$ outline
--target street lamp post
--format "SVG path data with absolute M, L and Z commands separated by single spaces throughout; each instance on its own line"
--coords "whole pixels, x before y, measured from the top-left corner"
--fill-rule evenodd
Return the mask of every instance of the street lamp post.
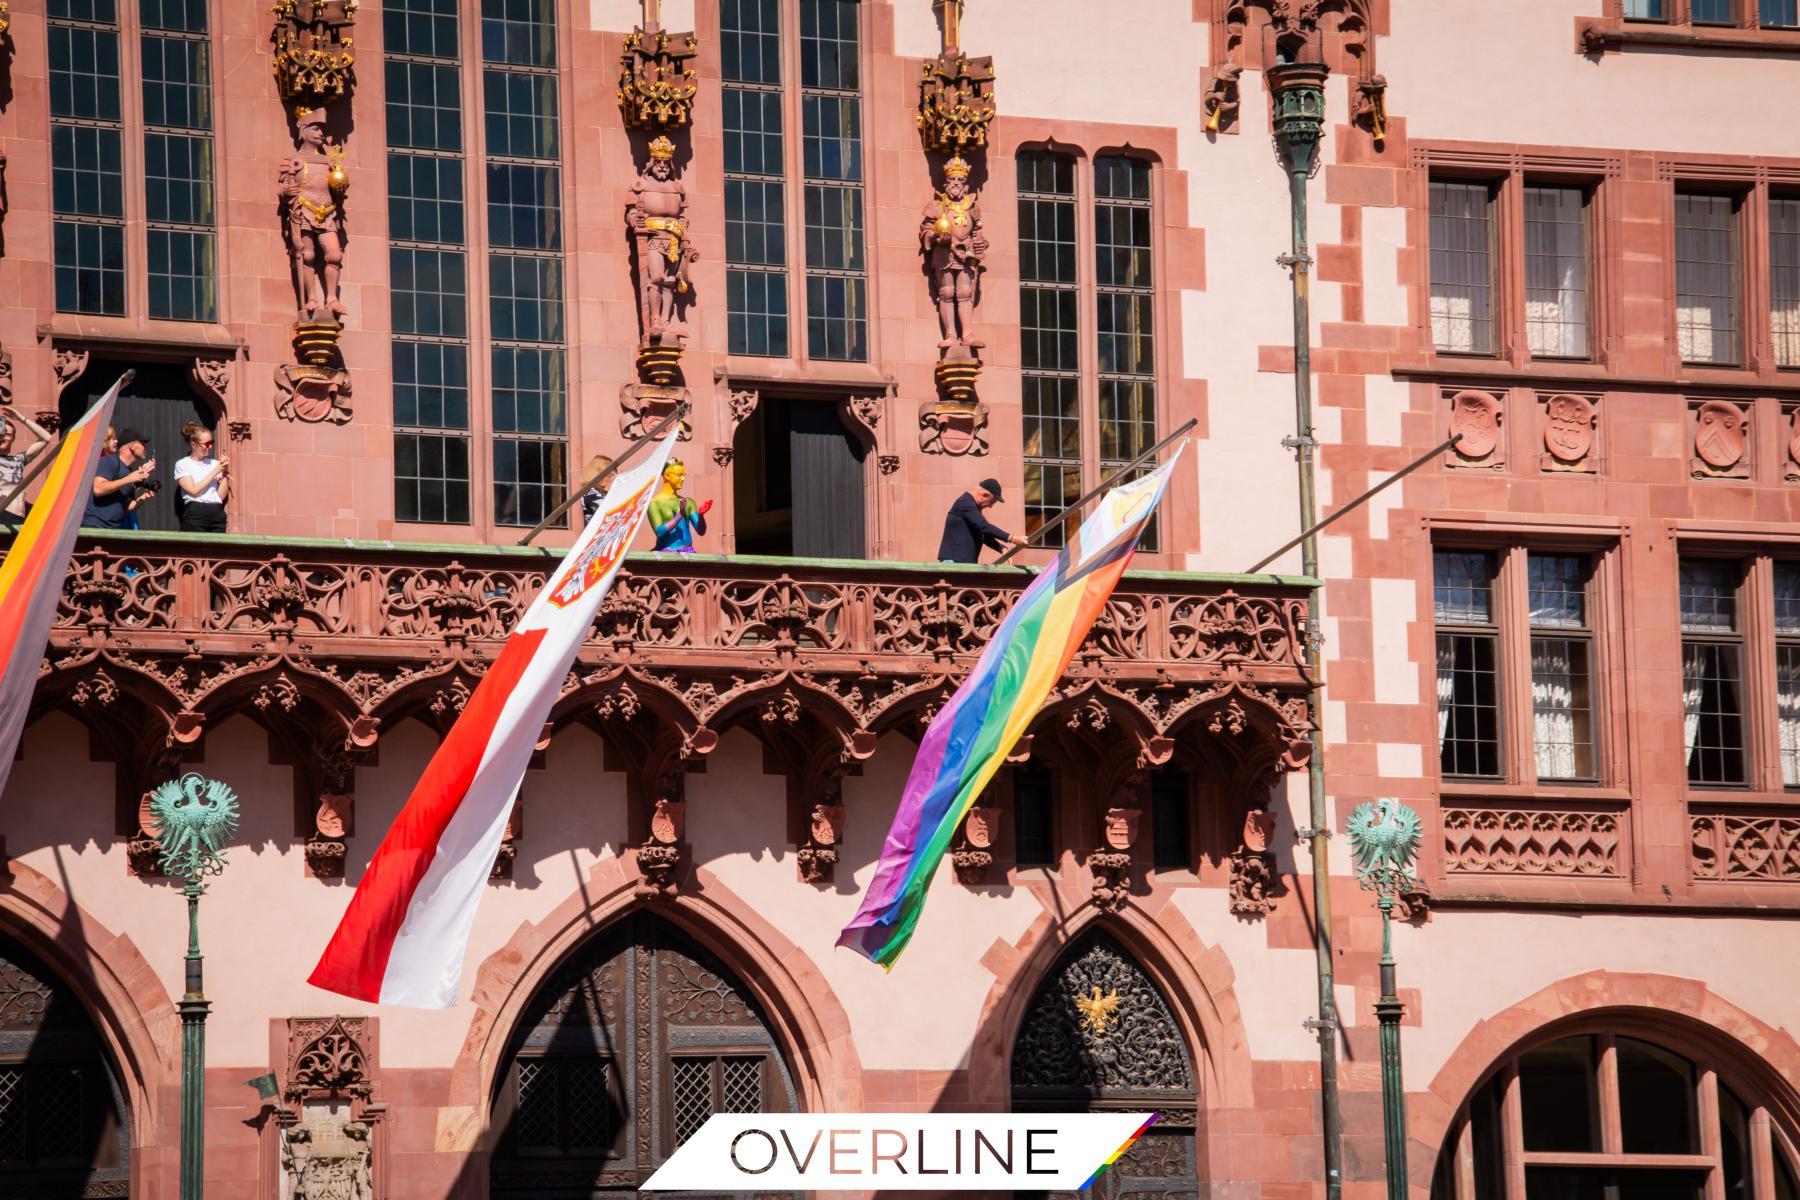
M 180 1200 L 203 1200 L 205 1024 L 210 1005 L 204 998 L 198 926 L 199 899 L 205 890 L 205 878 L 219 874 L 226 865 L 222 847 L 237 828 L 238 801 L 231 789 L 221 782 L 190 773 L 157 787 L 151 798 L 151 816 L 158 830 L 163 870 L 170 877 L 183 879 L 188 918 L 188 946 L 185 963 L 185 992 L 178 1006 L 182 1027 L 182 1073 L 180 1171 Z
M 1412 870 L 1421 841 L 1422 823 L 1415 810 L 1396 800 L 1386 798 L 1358 805 L 1349 818 L 1347 835 L 1361 887 L 1375 893 L 1382 920 L 1382 956 L 1379 963 L 1381 994 L 1375 1006 L 1379 1027 L 1388 1194 L 1389 1200 L 1407 1200 L 1406 1128 L 1399 1028 L 1404 1009 L 1396 990 L 1396 973 L 1391 942 L 1391 914 L 1400 896 L 1420 886 Z
M 1319 577 L 1316 463 L 1311 381 L 1307 183 L 1316 167 L 1325 118 L 1324 85 L 1328 72 L 1322 62 L 1281 62 L 1266 69 L 1265 78 L 1273 99 L 1272 123 L 1276 148 L 1290 187 L 1291 251 L 1276 261 L 1291 273 L 1295 370 L 1295 437 L 1283 442 L 1296 450 L 1303 572 L 1316 581 Z M 1326 1200 L 1338 1200 L 1342 1193 L 1341 1126 L 1337 1072 L 1338 1029 L 1331 930 L 1329 835 L 1325 782 L 1324 695 L 1319 629 L 1323 603 L 1322 585 L 1310 588 L 1306 645 L 1307 677 L 1311 682 L 1309 705 L 1314 727 L 1308 764 L 1309 806 L 1308 837 L 1312 858 L 1315 953 L 1319 1016 L 1308 1022 L 1319 1038 L 1322 1136 Z

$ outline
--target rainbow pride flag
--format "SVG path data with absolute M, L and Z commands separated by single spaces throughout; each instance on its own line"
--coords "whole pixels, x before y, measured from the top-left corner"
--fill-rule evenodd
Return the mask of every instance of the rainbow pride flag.
M 113 386 L 66 434 L 25 522 L 0 563 L 0 788 L 3 792 L 28 715 L 39 672 L 78 531 L 90 496 L 103 442 L 119 391 L 129 378 L 129 374 Z
M 1058 556 L 1027 588 L 990 641 L 969 677 L 932 721 L 922 741 L 867 896 L 836 942 L 889 969 L 910 940 L 923 909 L 926 892 L 961 820 L 1033 720 L 1047 695 L 1064 673 L 1120 579 L 1180 457 L 1181 449 L 1153 473 L 1109 491 Z

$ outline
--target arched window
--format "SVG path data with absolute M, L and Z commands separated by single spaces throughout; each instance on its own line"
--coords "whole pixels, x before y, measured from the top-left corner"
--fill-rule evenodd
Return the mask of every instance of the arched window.
M 1557 1035 L 1504 1062 L 1468 1100 L 1441 1152 L 1433 1185 L 1433 1200 L 1775 1200 L 1800 1197 L 1794 1145 L 1750 1083 L 1704 1050 L 1633 1031 L 1600 1028 Z
M 493 1103 L 496 1154 L 490 1172 L 492 1197 L 580 1196 L 594 1200 L 629 1197 L 671 1153 L 715 1112 L 788 1112 L 798 1107 L 792 1079 L 759 1006 L 728 967 L 671 924 L 640 910 L 590 940 L 542 987 L 526 1010 Z
M 129 1178 L 125 1105 L 105 1058 L 101 1040 L 81 1003 L 40 960 L 0 935 L 0 1197 L 124 1195 Z
M 1197 1194 L 1194 1132 L 1198 1100 L 1196 1073 L 1187 1041 L 1158 985 L 1114 938 L 1098 931 L 1085 934 L 1062 957 L 1035 992 L 1014 1042 L 1011 1063 L 1012 1100 L 1015 1111 L 1160 1111 L 1161 1119 L 1082 1194 L 1095 1200 L 1172 1198 Z

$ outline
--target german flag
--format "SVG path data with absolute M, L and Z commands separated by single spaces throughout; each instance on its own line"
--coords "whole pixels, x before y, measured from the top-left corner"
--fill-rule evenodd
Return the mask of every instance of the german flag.
M 28 714 L 74 544 L 90 496 L 100 453 L 119 392 L 130 376 L 121 379 L 65 435 L 25 523 L 0 562 L 0 793 L 4 790 Z

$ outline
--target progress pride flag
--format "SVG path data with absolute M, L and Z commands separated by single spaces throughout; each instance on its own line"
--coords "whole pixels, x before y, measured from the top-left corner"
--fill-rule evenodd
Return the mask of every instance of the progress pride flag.
M 605 502 L 534 601 L 472 695 L 375 854 L 340 923 L 309 981 L 320 988 L 371 1002 L 422 1008 L 450 1008 L 455 1002 L 471 927 L 516 794 L 543 726 L 643 518 L 679 431 L 674 429 L 641 467 L 615 477 Z

